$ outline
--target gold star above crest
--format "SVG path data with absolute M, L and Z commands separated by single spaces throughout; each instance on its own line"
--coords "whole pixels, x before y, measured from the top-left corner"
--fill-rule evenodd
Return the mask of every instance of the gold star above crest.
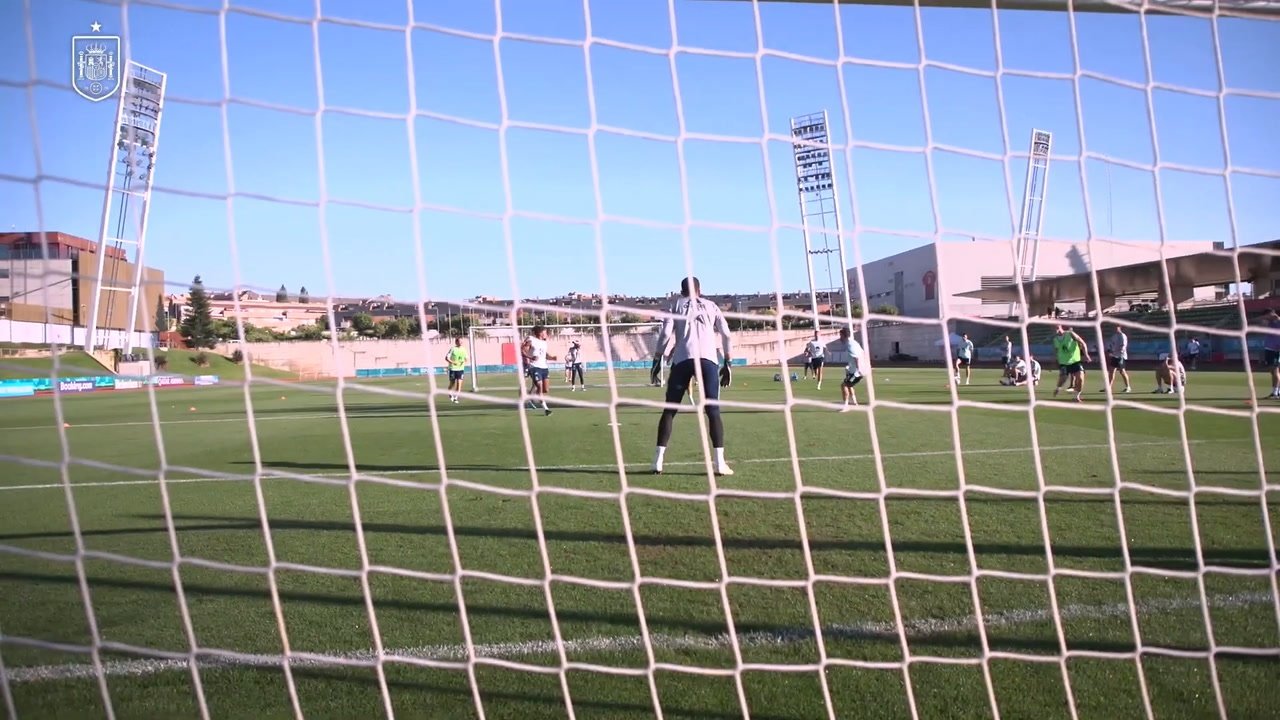
M 101 29 L 101 25 L 95 21 L 95 22 L 91 24 L 91 30 L 96 33 L 100 31 Z

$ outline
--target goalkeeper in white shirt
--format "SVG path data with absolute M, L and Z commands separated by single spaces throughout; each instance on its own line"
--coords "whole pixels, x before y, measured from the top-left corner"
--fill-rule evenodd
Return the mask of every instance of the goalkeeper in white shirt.
M 671 361 L 665 396 L 666 405 L 658 424 L 656 448 L 652 468 L 655 474 L 662 473 L 665 454 L 679 407 L 695 378 L 703 390 L 709 438 L 714 451 L 714 473 L 722 476 L 733 475 L 724 457 L 724 429 L 718 401 L 720 388 L 731 384 L 730 368 L 732 340 L 728 325 L 716 303 L 700 297 L 700 281 L 695 277 L 686 277 L 681 283 L 681 297 L 668 308 L 658 339 L 655 365 L 665 357 Z M 718 352 L 722 357 L 723 365 L 717 362 Z

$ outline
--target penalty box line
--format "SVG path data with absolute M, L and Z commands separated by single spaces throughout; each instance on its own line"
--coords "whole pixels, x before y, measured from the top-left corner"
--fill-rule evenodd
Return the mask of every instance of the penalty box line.
M 472 658 L 504 659 L 556 655 L 562 647 L 567 654 L 644 652 L 644 638 L 638 634 L 569 639 L 558 645 L 554 640 L 534 640 L 480 644 L 445 644 L 384 650 L 381 656 L 370 649 L 289 658 L 291 667 L 330 667 L 355 664 L 376 664 L 379 660 L 417 660 L 465 662 Z M 97 678 L 97 670 L 87 662 L 34 666 L 7 666 L 4 671 L 11 683 L 33 683 Z M 104 676 L 142 677 L 189 669 L 189 658 L 165 657 L 102 662 Z M 823 643 L 864 640 L 898 641 L 898 626 L 892 622 L 867 622 L 822 626 Z M 902 629 L 910 639 L 952 635 L 978 629 L 979 621 L 973 614 L 903 621 Z M 650 634 L 651 645 L 657 650 L 731 650 L 734 640 L 727 632 L 711 635 L 690 634 L 678 635 Z M 737 633 L 739 647 L 777 647 L 815 641 L 817 636 L 812 627 L 794 627 L 775 630 Z M 201 669 L 248 667 L 279 667 L 285 662 L 284 656 L 211 652 L 196 659 Z M 1058 617 L 1063 620 L 1093 620 L 1130 617 L 1131 608 L 1128 603 L 1078 604 L 1060 606 Z M 1047 608 L 1028 608 L 984 614 L 980 620 L 986 629 L 1036 624 L 1053 620 L 1053 612 Z M 1203 605 L 1198 597 L 1152 599 L 1134 604 L 1138 617 L 1201 609 Z M 1237 609 L 1274 603 L 1269 591 L 1207 595 L 1208 606 L 1218 609 Z M 8 643 L 39 648 L 39 642 L 25 642 L 13 637 Z M 1128 656 L 1132 653 L 1116 652 L 1117 656 Z
M 866 453 L 802 457 L 796 458 L 800 462 L 833 462 L 882 458 L 907 458 L 949 456 L 954 455 L 954 449 L 930 451 L 909 451 L 890 453 Z M 165 483 L 184 484 L 252 481 L 256 475 L 249 474 L 229 475 L 212 476 L 166 477 Z M 149 479 L 71 482 L 72 488 L 85 488 L 159 484 L 159 479 Z M 590 470 L 617 470 L 617 463 L 603 464 L 582 464 L 538 465 L 535 469 L 543 471 Z M 273 474 L 268 468 L 259 478 L 268 480 L 310 477 L 323 478 L 344 478 L 352 475 L 348 472 Z M 366 473 L 358 472 L 358 477 L 372 479 L 382 476 L 439 474 L 439 469 L 423 468 L 419 469 L 400 469 Z M 961 449 L 961 455 L 988 455 L 1032 452 L 1032 447 Z M 1093 450 L 1111 448 L 1109 443 L 1095 443 L 1049 446 L 1039 447 L 1040 452 Z M 9 491 L 55 489 L 64 487 L 63 482 L 6 486 L 0 485 L 0 492 Z M 734 464 L 758 464 L 791 463 L 793 457 L 746 458 L 730 461 Z M 1122 443 L 1124 447 L 1181 446 L 1182 441 L 1146 441 Z M 663 464 L 668 467 L 701 466 L 706 464 L 705 460 L 690 461 L 668 461 Z M 643 470 L 649 467 L 648 463 L 627 463 L 624 467 L 629 471 Z M 511 470 L 530 471 L 530 466 L 512 465 Z M 1211 442 L 1251 442 L 1251 440 L 1216 440 Z M 1189 440 L 1188 444 L 1200 444 L 1210 442 L 1206 440 Z

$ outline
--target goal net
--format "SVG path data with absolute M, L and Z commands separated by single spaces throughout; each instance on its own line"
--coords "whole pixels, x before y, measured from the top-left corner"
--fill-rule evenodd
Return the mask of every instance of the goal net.
M 795 718 L 1273 718 L 1280 647 L 1280 321 L 1276 303 L 1280 183 L 1280 7 L 1262 0 L 793 2 L 691 0 L 133 1 L 2 3 L 0 218 L 0 356 L 0 717 Z M 126 253 L 135 278 L 232 289 L 181 305 L 194 327 L 234 321 L 243 345 L 168 351 L 165 374 L 126 378 L 32 336 L 82 344 L 86 297 L 132 297 L 141 325 L 103 314 L 95 334 L 139 332 L 165 299 L 88 285 L 96 242 Z M 608 319 L 660 320 L 691 275 L 733 332 L 728 364 L 662 370 L 663 388 L 649 384 L 658 324 Z M 166 74 L 142 156 L 107 137 L 144 107 L 95 101 L 127 59 Z M 113 191 L 147 220 L 124 238 L 103 238 L 101 161 L 111 151 L 148 175 Z M 581 321 L 549 323 L 549 399 L 535 406 L 519 363 L 531 316 Z M 709 305 L 680 315 L 681 343 L 719 325 Z M 446 376 L 447 355 L 465 346 L 466 377 Z M 575 342 L 584 378 L 565 378 L 564 360 Z
M 545 363 L 558 384 L 570 390 L 588 386 L 598 388 L 651 386 L 652 364 L 662 323 L 623 323 L 603 325 L 596 323 L 469 327 L 468 332 L 470 386 L 473 392 L 516 389 L 529 383 L 525 376 L 526 363 L 521 346 L 536 328 L 546 329 L 548 356 L 556 358 Z M 665 379 L 666 367 L 664 363 L 658 377 L 659 382 Z M 574 377 L 572 365 L 577 365 L 581 374 Z

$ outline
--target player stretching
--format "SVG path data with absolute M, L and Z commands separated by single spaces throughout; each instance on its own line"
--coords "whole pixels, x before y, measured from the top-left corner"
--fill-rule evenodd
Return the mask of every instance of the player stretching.
M 1131 393 L 1131 382 L 1126 366 L 1127 358 L 1128 337 L 1123 328 L 1117 325 L 1115 333 L 1108 342 L 1108 364 L 1110 368 L 1110 377 L 1108 381 L 1108 387 L 1113 386 L 1117 373 L 1123 378 L 1125 385 L 1123 393 Z M 1107 392 L 1105 388 L 1099 392 Z
M 565 358 L 566 376 L 566 383 L 570 385 L 571 392 L 578 390 L 577 384 L 581 386 L 581 390 L 585 392 L 585 382 L 581 360 L 581 347 L 579 342 L 575 340 L 571 342 Z
M 972 360 L 974 351 L 974 344 L 970 339 L 966 332 L 962 336 L 962 340 L 957 351 L 957 357 L 955 361 L 955 371 L 954 378 L 956 385 L 960 384 L 960 370 L 964 367 L 965 375 L 964 385 L 970 385 Z
M 540 325 L 533 328 L 532 335 L 525 340 L 522 346 L 522 353 L 527 359 L 534 388 L 533 395 L 541 400 L 541 407 L 546 415 L 553 413 L 547 404 L 548 388 L 548 373 L 547 360 L 557 360 L 556 356 L 548 354 L 547 335 L 547 329 Z M 535 398 L 529 398 L 526 405 L 531 409 L 536 409 Z
M 1263 366 L 1269 369 L 1272 382 L 1272 389 L 1267 398 L 1274 399 L 1280 399 L 1280 314 L 1273 308 L 1260 320 L 1261 324 L 1267 326 L 1273 333 L 1266 335 L 1263 346 Z
M 1077 402 L 1082 402 L 1083 385 L 1085 374 L 1083 362 L 1092 361 L 1085 342 L 1076 332 L 1058 324 L 1053 342 L 1059 365 L 1060 375 L 1053 394 L 1056 398 L 1067 379 L 1071 379 L 1071 387 Z
M 468 362 L 468 353 L 462 346 L 462 338 L 455 338 L 454 347 L 450 348 L 446 355 L 445 360 L 448 370 L 450 402 L 459 404 L 465 368 Z
M 823 377 L 823 369 L 825 362 L 825 348 L 819 337 L 819 332 L 815 331 L 812 338 L 807 344 L 804 352 L 806 359 L 806 378 L 807 380 L 809 370 L 812 369 L 816 382 L 816 388 L 820 390 Z
M 651 471 L 660 475 L 677 411 L 692 382 L 700 372 L 702 392 L 708 402 L 704 406 L 710 439 L 714 452 L 714 473 L 725 476 L 734 474 L 725 461 L 723 423 L 718 402 L 720 388 L 731 384 L 730 362 L 732 346 L 732 338 L 726 321 L 716 304 L 700 297 L 700 281 L 695 277 L 686 277 L 681 283 L 681 298 L 674 302 L 667 312 L 672 316 L 664 319 L 658 340 L 656 360 L 665 356 L 670 356 L 670 368 L 665 396 L 666 406 L 659 421 L 655 454 Z M 723 365 L 717 368 L 717 350 L 723 355 Z M 721 342 L 715 342 L 718 333 Z
M 1034 387 L 1040 382 L 1042 369 L 1040 362 L 1029 355 L 1026 359 L 1019 357 L 1011 364 L 1008 377 L 1001 382 L 1010 386 L 1023 386 L 1030 382 Z
M 854 388 L 863 378 L 862 364 L 863 350 L 859 342 L 851 336 L 851 331 L 848 327 L 840 329 L 840 339 L 843 349 L 847 354 L 847 361 L 844 378 L 841 386 L 844 405 L 841 412 L 847 412 L 854 406 L 858 405 Z
M 1186 371 L 1182 362 L 1172 353 L 1161 353 L 1155 371 L 1157 386 L 1153 393 L 1171 394 L 1185 391 L 1186 383 Z

